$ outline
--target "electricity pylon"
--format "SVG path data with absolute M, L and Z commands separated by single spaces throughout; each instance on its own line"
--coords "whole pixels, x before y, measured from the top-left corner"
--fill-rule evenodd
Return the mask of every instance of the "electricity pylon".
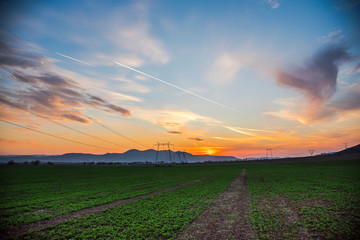
M 315 150 L 313 149 L 309 149 L 311 150 L 308 150 L 311 155 L 312 157 Z
M 272 148 L 269 148 L 265 150 L 267 151 L 266 154 L 266 158 L 269 158 L 269 155 L 272 159 L 273 157 Z
M 156 142 L 158 143 L 153 145 L 153 146 L 157 146 L 156 155 L 155 164 L 158 164 L 158 155 L 160 148 L 161 145 L 163 148 L 163 150 L 167 150 L 168 151 L 170 163 L 172 162 L 171 151 L 171 146 L 172 146 L 174 150 L 174 144 L 170 144 L 170 140 L 169 142 L 165 143 Z M 167 147 L 167 149 L 164 148 Z

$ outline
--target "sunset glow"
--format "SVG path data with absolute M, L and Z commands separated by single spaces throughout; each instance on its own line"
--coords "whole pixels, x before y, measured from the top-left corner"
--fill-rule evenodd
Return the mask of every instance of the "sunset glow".
M 360 40 L 358 14 L 360 4 L 338 1 L 163 1 L 69 1 L 9 1 L 1 5 L 0 24 L 0 76 L 1 80 L 0 101 L 0 154 L 5 155 L 84 153 L 102 154 L 112 152 L 122 152 L 132 149 L 147 150 L 159 142 L 172 142 L 174 150 L 185 151 L 193 154 L 230 155 L 241 158 L 262 157 L 266 155 L 266 149 L 271 148 L 276 157 L 308 155 L 308 149 L 314 149 L 316 154 L 338 151 L 344 148 L 345 142 L 352 146 L 360 143 Z

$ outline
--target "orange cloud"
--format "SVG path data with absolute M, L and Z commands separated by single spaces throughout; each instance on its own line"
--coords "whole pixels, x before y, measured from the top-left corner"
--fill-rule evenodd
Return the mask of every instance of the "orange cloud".
M 172 134 L 182 134 L 182 132 L 176 131 L 170 131 L 167 133 Z

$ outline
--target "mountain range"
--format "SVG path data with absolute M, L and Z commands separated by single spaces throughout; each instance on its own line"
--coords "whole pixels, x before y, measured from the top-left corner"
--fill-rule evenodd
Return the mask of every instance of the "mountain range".
M 92 164 L 105 163 L 122 164 L 145 163 L 190 163 L 213 162 L 230 162 L 241 160 L 232 156 L 194 155 L 186 152 L 162 151 L 157 152 L 156 150 L 150 149 L 142 151 L 136 149 L 132 149 L 122 153 L 107 153 L 102 155 L 81 153 L 68 153 L 61 155 L 0 155 L 0 164 L 6 164 L 10 162 L 19 163 L 29 163 L 37 161 L 41 163 L 49 163 L 68 164 L 75 163 Z M 249 160 L 280 161 L 287 161 L 289 160 L 294 161 L 315 160 L 348 159 L 360 159 L 360 144 L 338 152 L 336 152 L 316 155 L 312 157 L 280 158 L 274 158 L 270 159 L 266 158 L 254 159 L 246 159 Z
M 122 153 L 107 153 L 102 155 L 81 153 L 68 153 L 61 155 L 6 155 L 0 156 L 0 163 L 8 163 L 10 160 L 16 163 L 20 163 L 36 161 L 54 163 L 97 163 L 101 162 L 106 163 L 121 163 L 125 164 L 134 163 L 155 163 L 155 161 L 160 162 L 188 162 L 186 163 L 204 162 L 213 161 L 211 162 L 224 161 L 237 161 L 238 159 L 232 156 L 223 156 L 201 155 L 195 155 L 185 152 L 163 151 L 158 151 L 151 149 L 143 151 L 132 149 Z M 156 155 L 158 155 L 157 161 L 156 159 Z

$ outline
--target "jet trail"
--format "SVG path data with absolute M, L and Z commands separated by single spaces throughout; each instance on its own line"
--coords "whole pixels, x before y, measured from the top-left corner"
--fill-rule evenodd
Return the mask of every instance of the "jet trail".
M 72 60 L 85 64 L 90 66 L 92 65 L 88 63 L 72 57 L 66 55 L 56 52 L 56 54 Z
M 141 71 L 115 61 L 114 64 L 118 65 L 148 77 L 167 85 L 168 85 L 175 88 L 192 95 L 196 97 L 206 101 L 217 105 L 230 110 L 244 114 L 244 113 L 239 111 L 239 110 L 220 103 L 210 99 L 202 96 L 193 92 L 173 84 L 150 75 Z M 56 54 L 57 54 L 66 58 L 91 66 L 92 65 L 88 63 L 72 57 L 56 52 Z M 248 114 L 246 114 L 250 116 L 252 115 Z
M 195 93 L 183 88 L 173 84 L 165 81 L 158 78 L 145 73 L 139 70 L 135 69 L 123 64 L 117 62 L 113 62 L 118 65 L 126 68 L 136 72 L 153 79 L 162 83 L 173 87 L 190 94 L 208 102 L 212 103 L 230 110 L 241 113 L 240 111 L 236 109 L 225 105 L 212 100 Z

